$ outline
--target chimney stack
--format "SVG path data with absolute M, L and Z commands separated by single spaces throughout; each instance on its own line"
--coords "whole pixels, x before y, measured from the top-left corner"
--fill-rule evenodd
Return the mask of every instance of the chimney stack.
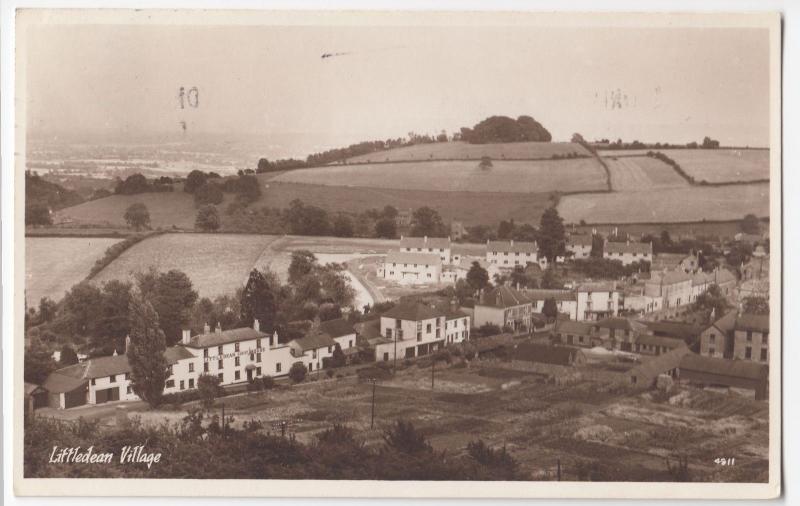
M 260 332 L 260 323 L 258 319 L 254 319 L 253 325 L 253 329 L 258 332 L 259 330 Z
M 185 345 L 189 345 L 191 335 L 191 331 L 188 329 L 183 329 L 182 332 L 182 336 L 181 343 Z
M 126 355 L 130 347 L 131 340 L 129 335 L 127 335 L 125 339 L 125 353 Z
M 215 328 L 215 333 L 220 334 L 222 331 L 221 324 L 218 322 Z
M 274 331 L 270 339 L 270 346 L 273 346 L 278 344 L 278 336 L 277 331 Z
M 209 324 L 206 322 L 204 325 L 204 334 L 206 334 L 210 333 L 210 329 L 211 331 Z
M 513 239 L 511 239 L 510 242 L 510 246 L 513 247 L 514 243 Z

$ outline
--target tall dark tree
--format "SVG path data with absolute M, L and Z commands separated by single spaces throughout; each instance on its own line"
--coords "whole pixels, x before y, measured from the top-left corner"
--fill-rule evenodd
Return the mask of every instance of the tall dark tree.
M 748 214 L 744 216 L 744 217 L 740 225 L 742 231 L 748 234 L 760 234 L 760 223 L 757 217 L 753 214 Z
M 40 299 L 39 308 L 39 321 L 43 323 L 51 322 L 56 315 L 57 307 L 56 303 L 48 297 L 44 297 Z
M 727 300 L 719 286 L 715 284 L 711 284 L 708 289 L 697 297 L 694 305 L 694 309 L 699 310 L 713 310 L 716 318 L 718 318 L 722 316 L 730 306 Z
M 195 224 L 195 228 L 202 231 L 211 232 L 218 230 L 220 227 L 220 218 L 218 210 L 215 205 L 208 204 L 201 207 L 198 211 Z
M 59 366 L 64 367 L 75 364 L 79 362 L 77 354 L 72 346 L 68 345 L 64 345 L 60 351 Z
M 564 256 L 566 248 L 566 236 L 563 221 L 555 207 L 549 207 L 543 214 L 540 221 L 539 234 L 539 240 L 538 244 L 540 253 L 552 264 L 558 256 Z
M 270 271 L 262 272 L 253 268 L 243 291 L 241 299 L 240 320 L 245 325 L 251 326 L 255 318 L 259 320 L 262 329 L 268 330 L 274 327 L 280 300 L 280 284 L 276 275 Z
M 545 271 L 542 277 L 541 282 L 541 288 L 546 289 L 559 289 L 563 288 L 563 281 L 559 275 L 555 267 L 552 263 Z
M 217 205 L 223 203 L 224 195 L 221 185 L 211 182 L 207 182 L 194 191 L 194 200 L 196 205 L 201 206 L 211 204 Z
M 397 226 L 395 220 L 392 218 L 382 218 L 376 222 L 375 227 L 375 235 L 380 238 L 387 238 L 392 239 L 397 236 Z
M 591 246 L 590 257 L 595 258 L 603 258 L 604 238 L 601 234 L 592 234 L 592 244 Z
M 446 228 L 442 219 L 437 211 L 427 206 L 424 206 L 415 210 L 412 217 L 412 235 L 417 236 L 426 236 L 433 237 L 446 235 Z
M 118 280 L 111 280 L 104 284 L 102 290 L 102 301 L 100 306 L 96 308 L 98 318 L 95 331 L 89 342 L 93 355 L 110 355 L 116 350 L 122 353 L 124 346 L 124 341 L 130 330 L 130 304 L 132 297 L 132 283 Z
M 290 265 L 288 269 L 288 280 L 290 284 L 295 284 L 308 275 L 317 267 L 317 261 L 315 256 L 310 250 L 299 250 L 292 252 Z
M 334 236 L 339 237 L 352 237 L 354 234 L 354 228 L 352 220 L 349 216 L 343 214 L 339 214 L 334 218 L 333 223 L 332 232 Z
M 148 208 L 142 203 L 136 202 L 138 203 L 131 204 L 126 210 L 124 217 L 126 223 L 137 231 L 150 226 L 150 216 Z
M 52 353 L 40 343 L 37 339 L 33 339 L 29 347 L 25 349 L 24 358 L 24 367 L 23 374 L 25 382 L 41 385 L 50 373 L 54 371 L 58 366 L 52 357 Z
M 202 187 L 206 182 L 207 178 L 207 174 L 201 171 L 197 170 L 192 170 L 188 175 L 184 184 L 184 191 L 188 193 L 194 193 L 198 189 Z
M 100 289 L 96 286 L 88 282 L 84 281 L 72 287 L 66 294 L 62 302 L 65 319 L 66 329 L 71 335 L 86 336 L 96 335 L 98 322 L 97 315 L 98 308 L 102 307 L 104 298 Z
M 550 297 L 550 298 L 545 299 L 542 310 L 542 314 L 552 321 L 557 317 L 558 313 L 557 303 L 554 298 Z
M 141 294 L 151 303 L 158 316 L 158 320 L 168 343 L 171 346 L 180 340 L 181 330 L 188 324 L 191 310 L 197 300 L 198 296 L 189 278 L 183 271 L 173 270 L 163 273 L 152 270 L 137 275 L 137 285 Z
M 769 315 L 770 310 L 769 303 L 764 297 L 754 296 L 749 296 L 744 299 L 743 304 L 743 312 L 749 314 Z
M 135 393 L 153 407 L 157 407 L 161 403 L 166 380 L 168 376 L 168 364 L 164 355 L 166 348 L 165 336 L 159 325 L 159 317 L 153 307 L 141 294 L 137 294 L 131 301 L 130 314 L 129 318 L 131 322 L 130 345 L 126 353 L 131 369 L 131 387 Z
M 487 270 L 482 267 L 477 261 L 474 261 L 469 270 L 466 277 L 467 282 L 474 291 L 481 290 L 489 286 L 489 276 Z

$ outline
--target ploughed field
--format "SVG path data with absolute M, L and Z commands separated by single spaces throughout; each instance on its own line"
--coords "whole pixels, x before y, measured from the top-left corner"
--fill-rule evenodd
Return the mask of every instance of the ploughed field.
M 464 142 L 449 142 L 443 143 L 420 144 L 356 156 L 348 159 L 346 163 L 367 163 L 405 161 L 449 160 L 462 159 L 479 160 L 486 155 L 493 160 L 512 159 L 546 159 L 555 156 L 575 155 L 590 156 L 589 152 L 580 144 L 565 142 L 527 142 L 513 143 L 471 144 Z
M 759 217 L 769 217 L 769 183 L 754 183 L 752 184 L 723 186 L 719 187 L 701 186 L 606 193 L 573 195 L 563 196 L 558 206 L 558 211 L 566 223 L 577 223 L 583 220 L 589 223 L 668 223 L 735 220 L 751 212 Z
M 249 420 L 257 420 L 270 429 L 282 421 L 289 422 L 288 431 L 305 443 L 337 422 L 352 427 L 367 445 L 382 445 L 382 429 L 398 420 L 410 421 L 426 435 L 435 450 L 452 455 L 464 454 L 467 443 L 480 439 L 495 448 L 506 447 L 528 480 L 555 480 L 559 460 L 564 481 L 587 479 L 582 470 L 594 468 L 602 479 L 621 481 L 671 481 L 664 458 L 670 458 L 673 466 L 678 455 L 687 455 L 693 481 L 766 481 L 768 464 L 768 404 L 739 397 L 683 387 L 662 398 L 651 392 L 634 391 L 607 383 L 583 380 L 558 385 L 546 382 L 541 374 L 509 369 L 508 364 L 494 360 L 475 360 L 467 367 L 458 368 L 437 363 L 431 390 L 431 366 L 426 362 L 403 365 L 396 377 L 378 382 L 375 395 L 375 428 L 370 429 L 372 384 L 356 380 L 353 367 L 338 371 L 332 380 L 314 373 L 306 384 L 218 399 L 215 411 L 223 404 L 238 426 Z M 184 412 L 164 410 L 135 412 L 147 423 L 162 423 L 165 417 L 178 421 Z M 736 467 L 721 467 L 714 463 L 715 457 L 736 455 Z
M 770 153 L 768 149 L 737 149 L 723 148 L 721 149 L 656 149 L 634 150 L 602 150 L 598 153 L 604 158 L 617 157 L 621 160 L 628 156 L 639 156 L 644 155 L 649 151 L 661 152 L 678 163 L 685 172 L 695 178 L 697 182 L 705 181 L 709 183 L 741 182 L 765 180 L 770 178 Z
M 481 169 L 476 161 L 435 161 L 347 165 L 332 166 L 291 171 L 274 178 L 274 182 L 376 188 L 465 192 L 501 192 L 522 193 L 560 191 L 565 192 L 602 190 L 606 188 L 605 173 L 601 165 L 593 158 L 577 158 L 566 160 L 509 161 L 493 161 L 490 169 Z
M 37 306 L 42 297 L 48 297 L 55 301 L 60 300 L 66 291 L 86 277 L 97 259 L 101 258 L 108 247 L 120 241 L 120 239 L 104 238 L 58 237 L 26 237 L 25 242 L 25 295 L 28 306 Z
M 612 187 L 616 191 L 634 191 L 654 189 L 689 187 L 688 182 L 683 178 L 669 165 L 655 158 L 644 156 L 639 157 L 611 157 L 604 159 L 610 170 Z

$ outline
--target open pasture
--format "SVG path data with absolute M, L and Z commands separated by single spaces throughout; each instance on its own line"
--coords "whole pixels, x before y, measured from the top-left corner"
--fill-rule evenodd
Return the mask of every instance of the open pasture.
M 479 160 L 486 155 L 494 160 L 548 159 L 556 155 L 562 156 L 575 154 L 586 156 L 591 155 L 584 147 L 576 143 L 562 142 L 533 142 L 478 144 L 471 144 L 464 142 L 448 142 L 444 143 L 420 144 L 357 156 L 348 159 L 346 163 L 365 163 L 407 161 L 449 160 Z
M 100 283 L 113 279 L 130 280 L 136 272 L 146 271 L 151 265 L 161 271 L 176 269 L 186 272 L 201 297 L 213 297 L 218 295 L 231 294 L 244 285 L 251 270 L 262 253 L 276 238 L 273 236 L 261 235 L 215 234 L 165 234 L 149 238 L 131 247 L 96 276 L 93 281 Z
M 741 219 L 745 214 L 752 213 L 759 217 L 769 216 L 769 183 L 714 187 L 695 186 L 682 188 L 673 188 L 653 190 L 574 195 L 569 195 L 562 198 L 557 209 L 566 223 L 579 223 L 582 219 L 589 223 L 673 223 L 698 221 L 704 219 L 711 221 L 720 221 Z
M 688 183 L 671 167 L 658 159 L 645 156 L 640 157 L 613 157 L 605 159 L 611 173 L 612 188 L 616 191 L 634 191 L 654 189 L 675 188 L 687 187 Z
M 500 192 L 521 193 L 558 191 L 565 192 L 602 190 L 606 188 L 604 170 L 593 157 L 567 160 L 515 161 L 494 161 L 492 169 L 482 170 L 475 161 L 440 161 L 413 163 L 366 164 L 295 170 L 286 173 L 274 179 L 275 182 L 394 189 L 470 192 Z
M 658 149 L 654 148 L 639 150 L 602 150 L 597 152 L 605 159 L 616 157 L 623 160 L 633 156 L 637 157 L 645 155 L 649 151 L 656 151 L 664 154 L 677 162 L 685 172 L 695 178 L 696 182 L 720 183 L 740 181 L 744 182 L 769 179 L 770 175 L 770 151 L 766 149 L 738 149 L 732 148 L 710 149 Z
M 29 306 L 36 306 L 42 297 L 48 297 L 55 301 L 60 300 L 66 291 L 86 277 L 97 259 L 101 258 L 108 247 L 120 240 L 111 238 L 51 237 L 27 237 L 25 241 L 25 297 Z

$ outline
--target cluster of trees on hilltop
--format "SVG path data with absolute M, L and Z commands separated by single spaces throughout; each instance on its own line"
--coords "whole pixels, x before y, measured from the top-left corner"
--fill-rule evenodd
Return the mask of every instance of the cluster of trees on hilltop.
M 142 174 L 137 173 L 129 176 L 124 180 L 117 178 L 117 182 L 114 189 L 114 194 L 129 195 L 157 192 L 172 192 L 173 188 L 174 178 L 163 176 L 149 180 Z
M 522 115 L 515 120 L 506 116 L 492 116 L 478 123 L 471 128 L 461 127 L 460 140 L 473 144 L 520 142 L 532 141 L 537 142 L 550 142 L 552 138 L 548 130 L 530 116 Z
M 720 147 L 719 141 L 706 136 L 701 143 L 693 141 L 685 144 L 663 143 L 659 142 L 653 143 L 645 143 L 635 140 L 629 142 L 625 142 L 619 137 L 615 142 L 605 138 L 595 141 L 591 144 L 597 149 L 607 149 L 622 150 L 629 149 L 633 150 L 640 149 L 657 149 L 661 148 L 666 149 L 676 149 L 680 148 L 699 149 L 716 149 Z
M 84 199 L 76 192 L 65 188 L 55 183 L 47 181 L 35 172 L 25 171 L 25 221 L 26 225 L 47 225 L 52 224 L 50 212 L 82 203 Z

